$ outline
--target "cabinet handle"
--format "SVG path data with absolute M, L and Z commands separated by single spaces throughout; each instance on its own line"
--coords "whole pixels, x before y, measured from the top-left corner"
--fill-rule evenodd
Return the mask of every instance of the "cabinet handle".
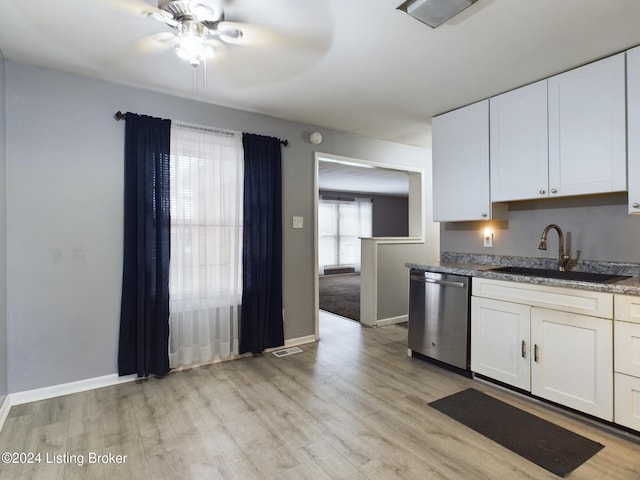
M 522 339 L 521 346 L 521 354 L 522 358 L 526 358 L 526 342 L 523 340 Z
M 462 282 L 449 281 L 429 278 L 418 276 L 411 275 L 410 278 L 411 281 L 434 284 L 438 285 L 454 287 L 461 288 L 465 288 L 466 284 Z
M 543 195 L 546 194 L 546 190 L 542 189 L 540 191 L 539 189 L 539 194 Z
M 482 217 L 486 218 L 487 217 L 487 213 L 482 213 Z
M 638 203 L 633 203 L 632 206 L 634 208 L 640 208 L 640 204 Z
M 534 346 L 534 360 L 537 364 L 538 363 L 539 357 L 538 345 L 536 343 Z
M 553 188 L 550 190 L 552 194 L 556 194 L 558 191 L 557 189 Z

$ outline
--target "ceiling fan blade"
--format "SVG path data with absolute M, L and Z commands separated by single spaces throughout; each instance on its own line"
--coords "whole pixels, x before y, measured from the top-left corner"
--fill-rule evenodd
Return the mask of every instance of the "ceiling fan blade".
M 222 2 L 217 1 L 215 2 L 199 2 L 195 4 L 191 7 L 197 18 L 199 22 L 217 22 L 224 18 L 224 11 L 222 7 Z
M 151 19 L 159 21 L 164 23 L 173 28 L 176 28 L 179 24 L 179 22 L 175 20 L 172 14 L 168 12 L 161 10 L 147 12 L 145 12 L 144 15 Z
M 175 46 L 178 40 L 176 35 L 172 32 L 165 31 L 145 36 L 115 52 L 102 58 L 99 64 L 106 69 L 135 69 L 135 66 L 142 62 L 146 65 L 153 64 L 160 62 L 173 61 L 175 55 L 171 51 Z
M 159 8 L 143 0 L 97 0 L 101 3 L 110 8 L 122 11 L 133 15 L 148 16 L 152 14 L 163 12 Z
M 225 20 L 217 26 L 218 31 L 238 30 L 242 31 L 242 37 L 230 39 L 220 35 L 216 36 L 226 44 L 226 48 L 219 49 L 209 63 L 208 80 L 213 87 L 217 81 L 221 88 L 230 88 L 237 92 L 260 85 L 264 86 L 285 81 L 310 69 L 328 53 L 333 41 L 331 11 L 325 1 L 314 2 L 314 8 L 309 8 L 308 3 L 297 0 L 237 0 L 231 4 L 225 2 Z
M 247 43 L 242 41 L 244 36 L 244 32 L 240 24 L 235 23 L 231 22 L 221 22 L 216 25 L 215 29 L 210 30 L 209 34 L 213 37 L 221 40 L 227 43 Z
M 277 48 L 294 49 L 299 50 L 303 49 L 311 51 L 318 50 L 324 50 L 330 44 L 329 39 L 325 36 L 310 34 L 305 34 L 298 31 L 290 31 L 280 28 L 279 29 L 247 23 L 224 21 L 219 24 L 214 34 L 226 43 L 235 44 L 260 48 Z
M 132 53 L 147 54 L 151 54 L 161 52 L 170 48 L 175 47 L 178 39 L 177 39 L 176 35 L 171 32 L 160 32 L 143 38 L 132 46 Z

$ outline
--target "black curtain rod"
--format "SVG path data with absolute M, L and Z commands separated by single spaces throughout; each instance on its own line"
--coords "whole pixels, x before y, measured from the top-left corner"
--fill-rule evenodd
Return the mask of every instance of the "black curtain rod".
M 114 118 L 118 121 L 126 119 L 126 114 L 121 112 L 122 111 L 118 111 L 114 114 Z M 287 139 L 279 139 L 280 143 L 285 147 L 286 147 L 290 144 L 289 143 Z

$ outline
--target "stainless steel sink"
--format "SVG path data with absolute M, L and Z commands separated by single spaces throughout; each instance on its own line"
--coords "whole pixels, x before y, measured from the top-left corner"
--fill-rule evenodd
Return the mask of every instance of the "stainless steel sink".
M 591 272 L 571 271 L 563 271 L 551 269 L 546 269 L 527 267 L 509 266 L 486 269 L 487 271 L 512 274 L 517 275 L 530 276 L 588 282 L 599 283 L 612 283 L 631 277 L 626 275 L 611 274 Z

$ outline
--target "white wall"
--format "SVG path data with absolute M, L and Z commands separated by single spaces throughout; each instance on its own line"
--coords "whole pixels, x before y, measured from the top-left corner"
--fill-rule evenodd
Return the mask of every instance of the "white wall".
M 283 149 L 283 210 L 285 338 L 290 339 L 314 334 L 314 256 L 313 251 L 314 193 L 313 189 L 314 147 L 307 139 L 310 132 L 320 129 L 325 139 L 322 148 L 325 152 L 430 169 L 430 151 L 341 133 L 264 116 L 201 103 L 43 68 L 6 62 L 7 94 L 8 236 L 8 389 L 10 393 L 116 373 L 122 261 L 123 174 L 124 123 L 112 119 L 116 110 L 129 111 L 177 120 L 286 138 L 291 145 Z M 292 215 L 305 216 L 305 229 L 291 229 Z
M 418 257 L 418 263 L 423 262 L 424 248 L 418 244 L 397 244 L 391 243 L 378 245 L 377 280 L 377 320 L 381 320 L 408 315 L 409 311 L 409 280 L 408 269 L 403 266 L 408 261 L 412 261 Z

